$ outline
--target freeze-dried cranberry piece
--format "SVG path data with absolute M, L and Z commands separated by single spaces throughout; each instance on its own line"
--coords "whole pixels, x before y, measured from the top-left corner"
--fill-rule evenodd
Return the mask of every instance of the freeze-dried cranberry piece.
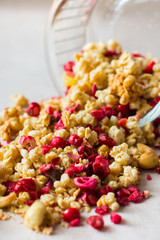
M 107 213 L 109 213 L 109 207 L 105 205 L 101 205 L 101 206 L 96 208 L 95 211 L 97 214 L 103 215 Z
M 83 157 L 83 154 L 79 155 L 75 155 L 71 152 L 67 152 L 67 156 L 72 159 L 74 160 L 78 160 L 78 159 Z
M 118 56 L 122 53 L 118 53 L 116 52 L 111 50 L 107 50 L 107 52 L 105 54 L 106 57 L 113 57 Z
M 80 198 L 81 200 L 87 204 L 88 204 L 87 197 L 87 193 L 84 193 Z
M 85 163 L 84 169 L 86 172 L 87 176 L 92 176 L 93 174 L 93 165 L 92 167 L 93 163 L 94 162 L 90 162 L 86 164 Z
M 65 129 L 66 128 L 61 118 L 56 124 L 55 122 L 55 127 L 54 125 L 55 130 Z
M 73 220 L 69 223 L 70 227 L 75 227 L 80 225 L 80 218 L 78 218 Z
M 91 162 L 95 160 L 95 158 L 99 155 L 97 154 L 93 154 L 88 157 L 89 162 Z
M 73 179 L 75 185 L 83 191 L 91 191 L 95 190 L 95 187 L 96 189 L 98 183 L 97 179 L 96 179 L 92 177 L 76 177 L 75 179 L 74 177 L 74 181 Z
M 98 216 L 96 215 L 94 216 L 90 216 L 87 220 L 87 224 L 88 224 L 94 228 L 98 230 L 101 230 L 103 228 L 104 224 L 104 222 L 102 216 Z
M 48 194 L 50 189 L 48 186 L 46 186 L 42 187 L 40 190 L 39 188 L 38 194 L 39 199 L 41 195 Z
M 73 72 L 73 66 L 76 64 L 72 61 L 68 61 L 66 64 L 65 63 L 63 67 L 65 71 Z
M 14 191 L 18 193 L 23 192 L 28 192 L 29 194 L 36 191 L 36 186 L 35 181 L 31 178 L 27 178 L 25 179 L 18 179 L 17 183 L 14 188 Z
M 31 201 L 32 200 L 36 200 L 38 197 L 38 193 L 35 191 L 28 191 L 28 192 L 30 196 Z
M 152 180 L 151 174 L 150 176 L 148 173 L 147 178 L 147 180 Z
M 100 145 L 105 144 L 109 147 L 111 148 L 112 147 L 116 145 L 116 144 L 113 140 L 113 139 L 109 137 L 104 133 L 100 133 L 98 137 L 98 140 Z
M 153 67 L 155 64 L 155 62 L 153 61 L 146 67 L 147 68 L 143 70 L 143 74 L 144 73 L 152 74 L 153 72 Z
M 113 224 L 117 224 L 121 223 L 122 219 L 122 217 L 118 214 L 116 212 L 112 212 L 110 216 L 111 222 L 115 223 Z
M 94 118 L 98 120 L 102 120 L 105 116 L 102 110 L 93 110 L 92 109 L 91 114 Z
M 122 104 L 118 106 L 116 110 L 119 112 L 123 113 L 124 115 L 128 114 L 129 109 L 129 105 L 128 104 L 126 105 L 122 105 Z
M 81 139 L 77 134 L 73 134 L 69 137 L 68 142 L 72 145 L 78 146 L 81 145 L 81 144 L 83 141 L 82 137 Z
M 40 171 L 43 173 L 44 173 L 50 169 L 52 168 L 52 164 L 51 163 L 49 164 L 45 164 L 40 167 Z
M 84 153 L 85 147 L 86 146 L 82 145 L 78 147 L 77 150 L 79 154 L 80 154 Z
M 46 111 L 48 114 L 49 115 L 53 115 L 54 108 L 52 106 L 48 106 L 46 110 Z
M 26 111 L 28 115 L 33 116 L 35 117 L 39 115 L 41 109 L 39 104 L 35 102 L 31 102 L 29 106 Z
M 137 190 L 135 191 L 129 196 L 128 200 L 132 202 L 138 203 L 139 202 L 143 199 L 143 195 L 138 191 Z
M 75 110 L 75 109 L 70 107 L 66 107 L 65 110 L 70 112 L 71 115 Z
M 156 170 L 157 173 L 160 174 L 160 167 L 157 167 Z
M 30 206 L 35 202 L 32 200 L 26 200 L 25 204 L 26 202 L 26 205 Z
M 56 148 L 60 148 L 64 149 L 68 144 L 68 142 L 63 139 L 63 138 L 55 136 L 56 137 L 53 137 L 51 141 L 51 145 L 54 149 L 54 146 Z
M 93 170 L 94 174 L 95 174 L 101 178 L 103 181 L 107 175 L 108 177 L 108 175 L 110 172 L 110 170 L 108 162 L 106 159 L 97 159 L 93 164 Z
M 102 106 L 101 109 L 104 113 L 105 115 L 106 116 L 110 118 L 110 117 L 114 115 L 115 117 L 117 114 L 117 113 L 112 107 L 106 106 Z
M 106 189 L 104 188 L 100 188 L 97 192 L 98 196 L 101 197 L 102 195 L 106 195 L 107 193 Z
M 61 113 L 60 112 L 55 110 L 54 112 L 53 110 L 53 116 L 55 119 L 57 121 L 61 119 Z
M 45 145 L 41 147 L 42 153 L 44 155 L 49 152 L 52 148 L 53 147 L 49 145 Z
M 92 94 L 95 98 L 95 94 L 97 90 L 97 88 L 96 84 L 93 84 L 92 87 Z
M 78 209 L 76 208 L 68 208 L 70 209 L 66 209 L 63 214 L 63 220 L 70 223 L 72 221 L 76 219 L 80 219 L 80 213 Z
M 64 172 L 67 174 L 71 177 L 75 174 L 78 174 L 82 172 L 84 168 L 82 165 L 76 166 L 72 165 Z
M 3 182 L 3 184 L 7 189 L 6 194 L 8 194 L 12 192 L 14 192 L 15 186 L 16 185 L 13 181 L 9 180 L 5 181 L 7 182 Z
M 36 147 L 36 140 L 31 136 L 23 136 L 25 135 L 21 136 L 19 142 L 23 147 L 28 148 L 29 148 L 29 147 L 33 149 L 34 148 Z
M 65 95 L 67 96 L 70 88 L 70 86 L 68 86 L 65 91 Z
M 123 118 L 118 121 L 118 126 L 121 127 L 125 128 L 126 127 L 127 119 L 128 118 Z
M 128 188 L 128 191 L 132 192 L 131 193 L 135 191 L 140 191 L 138 187 L 136 186 L 132 186 Z
M 141 57 L 142 58 L 146 58 L 144 56 L 138 53 L 133 53 L 132 56 L 136 58 Z
M 95 193 L 87 193 L 87 203 L 88 201 L 89 205 L 94 206 L 96 206 L 98 199 L 98 198 Z
M 128 201 L 128 196 L 119 197 L 118 195 L 117 200 L 117 201 L 121 206 L 125 206 L 128 205 L 129 199 Z

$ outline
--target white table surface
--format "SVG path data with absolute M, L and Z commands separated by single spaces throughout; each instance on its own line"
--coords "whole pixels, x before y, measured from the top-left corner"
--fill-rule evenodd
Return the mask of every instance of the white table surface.
M 52 1 L 50 0 L 0 0 L 0 85 L 1 92 L 0 95 L 0 109 L 2 109 L 10 104 L 9 99 L 10 95 L 14 93 L 22 93 L 32 101 L 37 101 L 52 96 L 57 95 L 52 85 L 46 66 L 44 48 L 44 28 L 49 7 Z M 84 218 L 82 227 L 72 228 L 66 230 L 60 227 L 56 228 L 52 236 L 45 236 L 41 234 L 38 234 L 25 227 L 22 223 L 23 220 L 17 217 L 13 220 L 0 222 L 0 239 L 9 240 L 32 240 L 53 239 L 60 240 L 64 239 L 69 240 L 75 240 L 90 239 L 95 240 L 100 239 L 121 240 L 125 239 L 130 240 L 152 240 L 158 240 L 160 235 L 160 176 L 156 173 L 151 173 L 152 181 L 147 181 L 146 179 L 147 171 L 143 175 L 143 180 L 141 186 L 142 190 L 147 189 L 151 191 L 151 197 L 143 203 L 139 204 L 132 204 L 125 208 L 121 208 L 119 212 L 124 220 L 121 225 L 115 225 L 110 222 L 109 214 L 104 217 L 106 228 L 100 232 L 93 229 L 85 223 L 87 214 Z

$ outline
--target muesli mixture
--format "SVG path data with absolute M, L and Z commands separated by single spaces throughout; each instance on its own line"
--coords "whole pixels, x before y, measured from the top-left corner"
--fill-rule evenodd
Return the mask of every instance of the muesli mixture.
M 141 193 L 137 186 L 140 182 L 140 173 L 142 169 L 155 169 L 160 174 L 159 157 L 152 147 L 160 147 L 160 117 L 152 123 L 147 124 L 142 128 L 138 128 L 138 120 L 160 101 L 160 62 L 149 54 L 145 57 L 138 53 L 130 53 L 122 50 L 120 44 L 110 39 L 107 44 L 102 42 L 90 43 L 84 46 L 82 52 L 75 55 L 75 62 L 69 62 L 63 66 L 65 71 L 63 78 L 66 88 L 66 97 L 52 97 L 39 103 L 33 102 L 29 103 L 24 96 L 17 94 L 12 97 L 14 107 L 7 108 L 0 114 L 0 135 L 3 142 L 0 147 L 0 219 L 6 220 L 10 217 L 3 210 L 23 216 L 25 225 L 36 231 L 40 231 L 46 234 L 50 234 L 56 224 L 73 227 L 81 224 L 81 215 L 83 211 L 89 212 L 92 206 L 96 206 L 95 214 L 87 219 L 87 223 L 97 229 L 102 229 L 104 224 L 102 215 L 109 213 L 112 222 L 117 224 L 121 222 L 121 217 L 116 211 L 121 206 L 126 206 L 130 202 L 139 203 L 149 197 L 149 191 L 145 190 Z M 149 174 L 146 179 L 152 180 Z

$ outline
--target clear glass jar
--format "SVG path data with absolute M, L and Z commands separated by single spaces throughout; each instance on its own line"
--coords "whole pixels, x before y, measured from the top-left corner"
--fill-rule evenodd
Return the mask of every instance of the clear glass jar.
M 45 39 L 46 39 L 46 48 L 47 62 L 53 83 L 59 94 L 64 95 L 64 88 L 62 80 L 63 65 L 68 61 L 73 59 L 75 53 L 81 51 L 82 46 L 87 42 L 100 41 L 106 41 L 111 38 L 118 41 L 122 44 L 123 49 L 130 51 L 138 51 L 143 54 L 147 52 L 152 52 L 153 56 L 160 57 L 160 50 L 159 46 L 160 34 L 159 28 L 160 24 L 160 16 L 159 12 L 160 6 L 160 0 L 54 0 L 50 11 Z

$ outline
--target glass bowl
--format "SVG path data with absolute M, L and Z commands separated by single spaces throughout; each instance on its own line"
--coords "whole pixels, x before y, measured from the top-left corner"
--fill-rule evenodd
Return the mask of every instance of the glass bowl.
M 160 0 L 54 0 L 49 15 L 45 37 L 45 44 L 47 60 L 47 63 L 53 84 L 59 94 L 64 96 L 64 87 L 62 79 L 63 65 L 68 61 L 73 60 L 74 54 L 77 52 L 81 51 L 83 45 L 88 42 L 101 41 L 107 42 L 108 39 L 113 39 L 121 43 L 124 50 L 133 51 L 137 51 L 143 54 L 150 52 L 156 57 L 160 57 L 160 51 L 159 47 L 160 33 L 159 29 L 160 23 L 160 16 L 159 12 L 160 6 Z

